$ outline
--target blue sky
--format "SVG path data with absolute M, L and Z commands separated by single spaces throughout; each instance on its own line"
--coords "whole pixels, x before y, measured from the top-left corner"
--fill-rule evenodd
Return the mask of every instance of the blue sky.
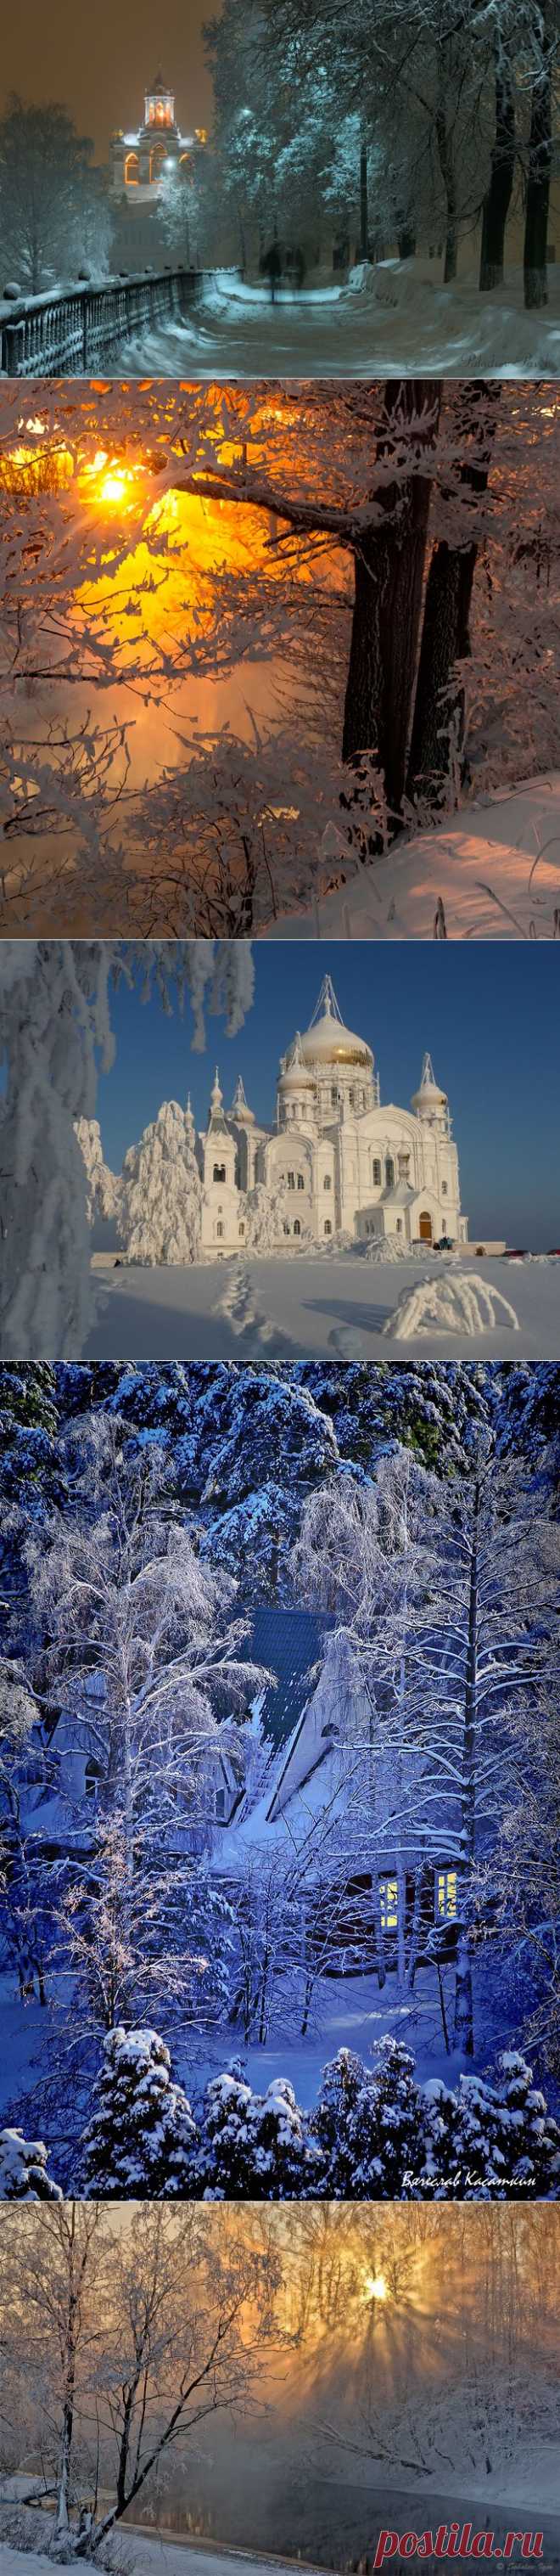
M 560 1243 L 560 945 L 553 943 L 288 943 L 255 944 L 255 1001 L 242 1030 L 233 1041 L 225 1037 L 222 1022 L 209 1021 L 205 1054 L 193 1053 L 190 1011 L 167 1020 L 157 999 L 142 1005 L 139 991 L 117 990 L 111 1006 L 117 1041 L 115 1066 L 99 1083 L 98 1110 L 106 1159 L 115 1170 L 165 1098 L 184 1102 L 190 1088 L 196 1126 L 205 1124 L 216 1057 L 227 1106 L 240 1071 L 250 1105 L 265 1123 L 273 1122 L 277 1061 L 296 1031 L 309 1023 L 324 972 L 331 972 L 343 1018 L 373 1046 L 383 1098 L 407 1107 L 419 1078 L 423 1051 L 430 1048 L 437 1078 L 448 1092 L 460 1157 L 462 1200 L 472 1232 L 495 1235 L 537 1249 Z

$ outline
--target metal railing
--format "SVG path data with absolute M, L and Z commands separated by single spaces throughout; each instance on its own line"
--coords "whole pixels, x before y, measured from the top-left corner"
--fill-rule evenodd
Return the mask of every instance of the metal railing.
M 110 279 L 98 285 L 87 281 L 65 290 L 15 300 L 0 312 L 0 366 L 3 374 L 31 378 L 90 374 L 132 336 L 175 318 L 180 321 L 201 297 L 207 273 L 201 270 L 182 269 L 155 274 L 149 273 Z

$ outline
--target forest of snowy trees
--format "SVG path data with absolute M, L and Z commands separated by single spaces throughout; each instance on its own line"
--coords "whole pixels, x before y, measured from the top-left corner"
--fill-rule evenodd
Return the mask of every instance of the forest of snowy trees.
M 132 2510 L 131 2545 L 139 2528 L 297 2552 L 344 2569 L 359 2562 L 374 2527 L 380 2489 L 410 2490 L 429 2524 L 433 2496 L 486 2502 L 530 2501 L 532 2522 L 553 2506 L 558 2434 L 557 2209 L 304 2207 L 283 2211 L 148 2208 L 113 2213 L 89 2202 L 4 2212 L 0 2326 L 3 2355 L 0 2536 L 28 2549 L 50 2546 L 52 2557 L 108 2563 L 105 2544 Z
M 272 402 L 253 386 L 143 387 L 41 388 L 41 413 L 22 426 L 17 386 L 5 385 L 0 406 L 0 536 L 4 602 L 0 813 L 5 841 L 1 923 L 6 931 L 179 933 L 242 939 L 357 877 L 378 856 L 477 797 L 558 768 L 558 407 L 554 386 L 452 385 L 412 378 L 387 384 L 275 387 Z M 219 716 L 208 727 L 204 685 L 211 681 Z
M 560 1384 L 557 1366 L 170 1365 L 3 1366 L 0 1381 L 3 1663 L 1 1668 L 2 1984 L 6 2063 L 0 2165 L 5 2196 L 75 2186 L 107 2196 L 215 2192 L 236 2196 L 432 2197 L 435 2191 L 557 2196 L 560 2140 L 553 2118 L 560 2066 L 557 1879 Z
M 560 18 L 557 1 L 493 0 L 381 0 L 345 11 L 343 43 L 337 0 L 268 0 L 265 7 L 229 0 L 207 32 L 216 103 L 214 158 L 204 186 L 233 233 L 234 255 L 244 263 L 265 250 L 274 230 L 287 249 L 313 237 L 333 240 L 339 257 L 378 258 L 395 253 L 410 261 L 418 248 L 442 256 L 445 284 L 453 281 L 466 248 L 483 293 L 502 285 L 505 260 L 517 254 L 523 264 L 525 300 L 529 308 L 545 303 L 558 85 Z

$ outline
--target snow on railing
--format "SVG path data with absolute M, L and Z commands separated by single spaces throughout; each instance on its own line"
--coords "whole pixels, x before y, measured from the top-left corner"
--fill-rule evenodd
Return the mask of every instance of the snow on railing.
M 129 337 L 175 317 L 180 322 L 187 310 L 201 298 L 206 279 L 204 270 L 184 269 L 109 278 L 100 282 L 90 281 L 8 301 L 0 299 L 0 370 L 8 376 L 36 377 L 91 373 L 97 362 L 112 353 Z

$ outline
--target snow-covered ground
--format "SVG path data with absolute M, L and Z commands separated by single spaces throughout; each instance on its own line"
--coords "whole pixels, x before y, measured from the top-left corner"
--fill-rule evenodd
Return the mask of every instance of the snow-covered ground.
M 266 933 L 275 938 L 432 939 L 438 906 L 443 906 L 442 935 L 455 939 L 547 939 L 560 935 L 560 775 L 552 773 L 493 795 L 485 804 L 469 806 L 434 830 L 401 841 L 335 893 L 315 904 L 312 913 L 281 915 Z
M 300 296 L 283 289 L 272 305 L 268 288 L 242 284 L 224 271 L 183 325 L 175 322 L 126 342 L 126 373 L 221 378 L 231 375 L 244 377 L 397 376 L 404 372 L 442 376 L 477 375 L 488 370 L 505 378 L 555 377 L 560 371 L 560 271 L 548 268 L 548 306 L 534 312 L 524 311 L 522 271 L 508 270 L 503 287 L 482 296 L 471 278 L 443 286 L 440 261 L 420 258 L 403 262 L 394 259 L 354 270 L 347 285 L 304 290 Z M 123 374 L 122 346 L 108 372 Z
M 259 2571 L 276 2571 L 276 2576 L 292 2576 L 293 2561 L 206 2544 L 203 2540 L 194 2543 L 145 2535 L 127 2524 L 124 2535 L 126 2568 L 145 2571 L 147 2576 L 157 2569 L 160 2576 L 228 2576 L 259 2576 Z M 0 2576 L 23 2576 L 24 2569 L 31 2576 L 52 2576 L 52 2560 L 42 2552 L 20 2551 L 0 2542 Z M 92 2568 L 92 2561 L 82 2559 L 80 2564 L 87 2576 Z
M 453 1270 L 472 1269 L 512 1304 L 518 1319 L 517 1332 L 503 1319 L 475 1336 L 428 1329 L 404 1344 L 383 1332 L 404 1288 L 416 1286 L 424 1268 L 414 1259 L 371 1265 L 356 1255 L 274 1257 L 239 1265 L 234 1260 L 185 1268 L 95 1267 L 99 1316 L 81 1358 L 217 1360 L 323 1356 L 343 1360 L 401 1357 L 512 1360 L 560 1357 L 560 1261 L 538 1259 L 513 1263 L 499 1257 L 476 1260 L 468 1247 L 464 1264 L 453 1259 Z M 442 1274 L 439 1255 L 426 1265 L 436 1278 Z

